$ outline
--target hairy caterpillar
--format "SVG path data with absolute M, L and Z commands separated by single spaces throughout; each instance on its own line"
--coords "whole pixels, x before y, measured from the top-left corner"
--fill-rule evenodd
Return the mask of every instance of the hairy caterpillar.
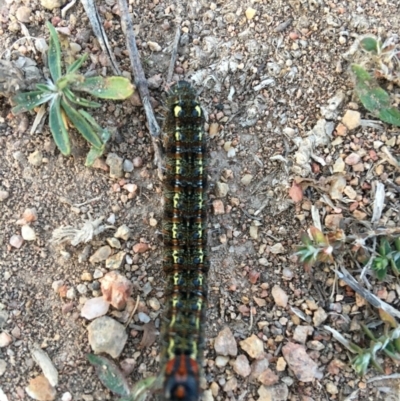
M 207 252 L 206 157 L 206 139 L 203 129 L 204 115 L 193 88 L 185 81 L 180 81 L 170 89 L 166 103 L 167 111 L 164 127 L 165 136 L 164 141 L 167 162 L 164 183 L 164 211 L 163 228 L 164 244 L 163 267 L 167 279 L 166 298 L 166 312 L 162 332 L 163 396 L 165 400 L 180 401 L 198 401 L 200 394 L 200 370 L 204 345 L 203 328 L 206 307 L 207 287 L 207 273 L 209 266 Z

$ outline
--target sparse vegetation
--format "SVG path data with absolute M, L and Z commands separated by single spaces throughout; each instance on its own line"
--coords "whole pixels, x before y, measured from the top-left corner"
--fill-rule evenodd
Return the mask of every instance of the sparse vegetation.
M 83 92 L 95 97 L 104 99 L 123 100 L 132 95 L 134 87 L 127 78 L 114 76 L 105 78 L 100 76 L 86 77 L 77 73 L 87 58 L 87 54 L 83 55 L 66 68 L 65 74 L 62 73 L 63 67 L 61 59 L 61 48 L 56 29 L 47 21 L 47 26 L 50 32 L 48 55 L 48 66 L 51 78 L 45 83 L 37 84 L 35 91 L 17 93 L 13 100 L 16 105 L 12 111 L 16 114 L 31 110 L 45 103 L 49 103 L 49 125 L 56 145 L 63 155 L 68 156 L 71 152 L 70 140 L 68 131 L 69 127 L 75 127 L 78 131 L 89 143 L 91 147 L 86 159 L 86 165 L 91 166 L 95 160 L 103 154 L 106 144 L 110 137 L 109 132 L 100 126 L 90 114 L 82 108 L 99 108 L 100 104 L 83 97 L 75 92 Z

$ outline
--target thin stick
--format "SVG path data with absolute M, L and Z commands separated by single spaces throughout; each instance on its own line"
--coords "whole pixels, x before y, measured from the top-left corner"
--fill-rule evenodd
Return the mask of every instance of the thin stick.
M 179 42 L 181 34 L 180 23 L 177 22 L 178 24 L 177 30 L 175 36 L 172 49 L 170 63 L 168 71 L 167 80 L 167 85 L 171 83 L 174 70 L 177 57 Z

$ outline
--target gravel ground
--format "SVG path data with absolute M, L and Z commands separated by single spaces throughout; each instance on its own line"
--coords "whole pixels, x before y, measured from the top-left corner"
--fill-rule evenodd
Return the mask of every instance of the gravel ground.
M 384 130 L 360 126 L 340 131 L 340 121 L 347 110 L 359 111 L 362 119 L 371 118 L 354 101 L 348 61 L 343 57 L 357 36 L 365 33 L 392 34 L 399 31 L 398 5 L 393 1 L 254 0 L 205 2 L 188 0 L 180 12 L 182 33 L 174 79 L 183 78 L 192 81 L 208 114 L 210 195 L 209 240 L 211 263 L 204 371 L 204 400 L 398 400 L 399 379 L 382 379 L 372 368 L 364 379 L 357 376 L 349 365 L 347 351 L 321 328 L 326 323 L 358 342 L 362 339 L 359 321 L 371 319 L 372 311 L 341 281 L 330 299 L 335 274 L 327 266 L 307 275 L 293 255 L 302 231 L 312 225 L 311 206 L 316 205 L 326 230 L 334 226 L 328 215 L 341 214 L 345 219 L 368 220 L 372 214 L 372 183 L 389 177 L 398 184 L 398 173 L 380 154 L 379 141 L 394 154 L 398 153 L 398 132 L 386 126 Z M 83 167 L 87 146 L 79 137 L 74 139 L 73 157 L 65 158 L 56 150 L 46 123 L 41 133 L 29 134 L 34 114 L 12 116 L 8 100 L 0 97 L 0 253 L 0 330 L 3 334 L 0 352 L 0 386 L 10 401 L 29 398 L 24 391 L 30 380 L 42 373 L 29 352 L 35 343 L 45 350 L 59 373 L 56 400 L 111 400 L 118 399 L 104 388 L 84 356 L 90 351 L 85 321 L 79 313 L 87 298 L 100 295 L 98 277 L 108 272 L 104 262 L 90 262 L 88 258 L 116 232 L 110 227 L 90 242 L 90 248 L 51 245 L 52 232 L 60 226 L 81 226 L 85 220 L 103 217 L 116 227 L 128 225 L 131 237 L 119 241 L 126 260 L 119 271 L 133 283 L 133 298 L 141 301 L 130 325 L 128 342 L 119 360 L 133 363 L 132 382 L 158 373 L 159 340 L 141 348 L 143 313 L 159 328 L 161 310 L 155 300 L 163 304 L 164 281 L 161 272 L 162 186 L 153 163 L 153 151 L 142 109 L 136 96 L 124 102 L 106 102 L 94 117 L 114 133 L 107 151 L 127 161 L 123 178 L 111 178 L 104 160 L 91 169 Z M 43 68 L 42 54 L 31 52 L 31 41 L 16 41 L 25 35 L 20 21 L 33 37 L 48 37 L 44 23 L 48 19 L 66 34 L 74 52 L 89 52 L 91 61 L 83 68 L 106 72 L 107 61 L 93 35 L 81 4 L 77 3 L 62 16 L 56 0 L 26 1 L 0 0 L 0 52 L 11 49 L 13 59 L 29 55 Z M 150 84 L 152 102 L 158 117 L 162 117 L 163 92 L 179 7 L 174 1 L 130 1 L 141 59 Z M 303 175 L 320 186 L 330 180 L 338 157 L 345 160 L 346 198 L 358 202 L 354 210 L 342 204 L 326 205 L 318 189 L 309 188 L 296 204 L 288 194 L 295 176 Z M 306 172 L 296 165 L 294 137 L 305 138 L 323 116 L 322 108 L 340 90 L 343 99 L 329 122 L 334 130 L 332 140 L 317 148 Z M 116 3 L 110 0 L 98 5 L 104 26 L 122 70 L 129 75 L 130 68 Z M 371 277 L 374 293 L 398 309 L 399 286 L 394 279 L 377 284 Z M 36 236 L 19 244 L 23 211 L 35 208 L 38 219 L 29 223 Z M 383 214 L 387 227 L 398 226 L 398 192 L 394 191 Z M 313 371 L 311 377 L 300 377 L 292 359 L 302 343 L 297 359 L 304 371 Z M 387 376 L 398 371 L 390 359 L 382 361 Z M 358 170 L 344 159 L 353 153 L 360 155 Z M 57 281 L 66 292 L 53 290 Z M 292 308 L 302 311 L 304 319 L 299 318 Z M 130 173 L 129 160 L 135 166 Z M 345 259 L 348 269 L 354 267 Z

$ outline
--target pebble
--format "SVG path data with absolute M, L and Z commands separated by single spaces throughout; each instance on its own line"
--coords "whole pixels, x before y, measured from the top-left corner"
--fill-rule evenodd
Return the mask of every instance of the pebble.
M 347 135 L 348 131 L 348 129 L 344 124 L 340 123 L 339 123 L 336 128 L 336 132 L 337 136 L 338 136 L 342 137 Z
M 32 11 L 29 7 L 23 6 L 22 6 L 18 8 L 16 12 L 16 18 L 17 18 L 19 22 L 28 23 L 30 20 L 30 16 Z
M 349 199 L 353 199 L 352 200 L 356 199 L 357 195 L 357 193 L 354 189 L 354 188 L 350 186 L 346 186 L 344 190 L 345 195 L 347 195 Z
M 0 334 L 0 348 L 6 347 L 11 344 L 12 340 L 12 338 L 8 333 L 4 332 L 3 332 L 1 333 Z
M 124 184 L 123 188 L 128 191 L 128 192 L 133 194 L 137 192 L 138 188 L 139 187 L 135 184 L 129 183 L 125 185 Z
M 338 157 L 335 162 L 333 166 L 333 172 L 336 173 L 342 173 L 344 171 L 345 167 L 345 163 L 341 157 Z
M 237 379 L 235 377 L 231 377 L 226 383 L 223 388 L 224 391 L 227 392 L 232 392 L 236 390 L 237 388 Z
M 149 221 L 149 225 L 152 227 L 156 227 L 158 223 L 156 219 L 152 218 L 150 218 Z
M 110 167 L 110 171 L 109 173 L 111 178 L 119 178 L 123 177 L 123 159 L 116 154 L 114 153 L 109 153 L 106 160 L 106 164 Z
M 277 361 L 276 368 L 278 372 L 281 372 L 285 370 L 286 368 L 286 364 L 287 366 L 286 362 L 283 357 L 279 357 Z
M 135 244 L 132 249 L 134 253 L 143 253 L 149 250 L 150 247 L 149 244 L 140 242 L 140 243 Z
M 134 370 L 137 364 L 137 363 L 136 359 L 130 358 L 126 358 L 120 362 L 120 367 L 123 372 L 125 377 L 128 377 Z
M 209 134 L 210 138 L 212 138 L 216 136 L 218 134 L 220 126 L 219 123 L 214 122 L 210 124 L 209 130 Z
M 113 237 L 105 239 L 107 242 L 112 248 L 119 249 L 121 248 L 121 244 L 119 240 L 117 238 Z
M 298 380 L 304 382 L 309 382 L 313 381 L 318 374 L 317 370 L 318 366 L 310 357 L 306 352 L 305 348 L 301 345 L 289 342 L 282 347 L 282 353 L 288 365 L 295 375 Z
M 338 387 L 332 382 L 330 381 L 328 381 L 326 385 L 326 391 L 330 394 L 334 395 L 339 393 Z
M 72 401 L 72 396 L 70 392 L 66 392 L 62 394 L 61 401 Z
M 221 330 L 215 340 L 214 345 L 215 352 L 219 355 L 226 356 L 230 355 L 231 356 L 236 357 L 237 353 L 237 346 L 236 341 L 229 327 L 225 327 L 225 328 Z
M 74 287 L 72 287 L 68 289 L 66 293 L 66 298 L 71 299 L 71 300 L 76 298 L 76 291 Z
M 93 278 L 96 279 L 100 278 L 104 276 L 103 272 L 99 269 L 95 269 L 94 273 L 93 274 Z
M 216 187 L 216 196 L 219 197 L 223 198 L 224 197 L 228 194 L 229 188 L 228 184 L 221 182 L 217 182 Z
M 143 166 L 143 160 L 140 156 L 133 158 L 133 164 L 135 168 L 139 168 Z
M 325 347 L 321 342 L 316 340 L 312 340 L 312 341 L 307 342 L 307 348 L 312 350 L 319 351 L 323 350 Z
M 229 357 L 225 356 L 218 355 L 215 360 L 215 363 L 217 367 L 221 368 L 225 367 L 228 363 L 229 361 Z
M 58 8 L 64 5 L 66 1 L 64 0 L 40 0 L 41 5 L 45 8 L 49 10 L 53 10 L 54 8 Z
M 83 273 L 82 271 L 81 277 L 81 281 L 91 281 L 93 280 L 93 276 L 92 273 L 85 271 Z
M 83 295 L 87 293 L 88 289 L 86 284 L 78 284 L 77 287 L 77 291 L 81 294 Z
M 360 112 L 352 110 L 347 110 L 342 119 L 342 122 L 350 131 L 355 129 L 361 125 L 361 116 Z
M 153 297 L 148 302 L 150 308 L 156 311 L 160 310 L 161 306 L 159 301 L 158 299 Z
M 81 312 L 81 316 L 86 319 L 88 320 L 92 320 L 99 317 L 104 316 L 108 312 L 110 304 L 102 297 L 98 297 L 87 300 L 82 308 Z
M 131 295 L 133 286 L 131 282 L 124 276 L 119 273 L 115 272 L 109 272 L 100 280 L 101 284 L 101 289 L 103 294 L 103 298 L 108 302 L 114 307 L 119 310 L 121 310 L 125 308 L 128 299 Z
M 125 240 L 125 241 L 128 240 L 131 234 L 131 230 L 130 229 L 127 225 L 124 224 L 119 227 L 114 235 L 115 238 L 119 238 Z
M 353 166 L 359 163 L 361 159 L 359 155 L 356 153 L 352 153 L 345 158 L 345 163 L 348 165 Z
M 157 42 L 148 41 L 147 44 L 150 50 L 155 52 L 159 52 L 163 49 L 162 48 Z
M 288 296 L 285 291 L 278 286 L 279 285 L 274 285 L 271 292 L 273 298 L 276 305 L 281 307 L 286 308 L 288 301 Z
M 252 363 L 251 368 L 251 372 L 250 379 L 253 380 L 258 380 L 259 376 L 266 370 L 269 368 L 269 363 L 268 359 L 264 357 L 264 358 L 256 360 Z
M 253 19 L 256 14 L 256 10 L 250 7 L 246 9 L 245 13 L 247 20 L 249 20 Z
M 41 375 L 30 380 L 29 385 L 25 389 L 26 393 L 31 397 L 36 400 L 43 401 L 51 401 L 55 399 L 56 395 L 56 391 L 50 384 L 46 377 Z
M 287 385 L 283 383 L 282 383 L 272 386 L 261 386 L 257 391 L 259 396 L 258 401 L 285 401 L 288 399 L 289 395 L 289 391 Z
M 339 227 L 340 223 L 340 222 L 343 218 L 343 215 L 341 214 L 330 214 L 326 216 L 325 221 L 325 226 L 328 228 L 335 229 Z
M 122 251 L 110 256 L 106 261 L 106 268 L 113 270 L 116 270 L 120 268 L 123 263 L 125 258 L 126 252 L 124 252 Z
M 82 263 L 87 261 L 89 257 L 91 250 L 91 245 L 87 245 L 83 248 L 82 252 L 79 253 L 78 258 L 79 263 Z
M 213 204 L 214 215 L 218 215 L 225 214 L 225 210 L 224 203 L 221 201 L 223 200 L 215 199 L 212 204 Z
M 32 227 L 31 227 L 28 225 L 23 225 L 21 228 L 21 234 L 22 238 L 26 241 L 32 241 L 36 240 L 36 236 L 35 232 Z
M 236 373 L 240 376 L 244 377 L 248 377 L 250 375 L 251 371 L 250 365 L 248 360 L 245 355 L 239 355 L 236 359 L 233 365 L 233 368 Z
M 341 200 L 342 198 L 342 194 L 346 186 L 346 181 L 345 177 L 341 174 L 335 174 L 332 178 L 330 184 L 331 184 L 329 188 L 329 194 L 332 199 L 336 199 Z
M 116 220 L 116 218 L 115 214 L 112 214 L 108 217 L 107 222 L 112 225 L 115 224 Z
M 88 331 L 89 343 L 92 349 L 96 353 L 105 353 L 114 358 L 118 358 L 122 352 L 128 338 L 127 334 L 123 325 L 111 318 L 106 316 L 101 317 L 96 319 L 88 325 Z
M 82 48 L 78 43 L 72 42 L 71 41 L 70 46 L 71 52 L 74 54 L 79 54 L 81 52 Z
M 101 262 L 105 260 L 111 255 L 112 251 L 110 246 L 106 245 L 107 246 L 103 246 L 97 250 L 95 252 L 89 259 L 90 262 L 93 263 L 97 263 Z
M 42 165 L 43 155 L 41 151 L 37 150 L 38 151 L 35 151 L 28 156 L 28 162 L 32 165 L 36 167 L 40 167 Z
M 259 382 L 266 386 L 270 386 L 276 384 L 279 380 L 279 376 L 269 368 L 260 374 L 258 378 Z
M 22 236 L 18 235 L 12 235 L 9 241 L 10 245 L 15 248 L 20 249 L 23 244 L 23 240 Z
M 318 327 L 319 326 L 324 322 L 325 322 L 328 317 L 328 316 L 324 309 L 320 307 L 318 307 L 318 308 L 315 312 L 313 318 L 314 326 Z
M 249 174 L 246 174 L 242 177 L 241 182 L 242 184 L 246 186 L 250 184 L 253 178 L 253 175 Z
M 4 359 L 0 359 L 0 378 L 5 373 L 7 366 L 7 364 L 5 360 Z
M 264 351 L 264 346 L 262 340 L 255 335 L 253 333 L 253 335 L 239 342 L 241 348 L 251 357 L 255 359 L 257 359 L 263 355 Z
M 285 249 L 282 243 L 276 243 L 278 244 L 274 244 L 270 249 L 270 252 L 274 254 L 280 254 L 285 253 Z
M 249 234 L 251 238 L 257 240 L 258 238 L 258 226 L 252 225 L 251 225 L 249 229 Z
M 51 386 L 56 387 L 58 383 L 58 373 L 54 365 L 49 357 L 46 352 L 38 347 L 34 347 L 31 351 L 31 354 L 34 360 L 40 367 L 44 375 L 48 381 Z
M 298 342 L 302 344 L 305 344 L 308 336 L 312 335 L 313 331 L 313 327 L 308 325 L 304 326 L 302 325 L 298 325 L 300 326 L 296 326 L 296 327 L 293 334 L 293 340 Z
M 64 281 L 62 280 L 57 280 L 52 283 L 52 288 L 55 293 L 58 293 L 60 289 L 64 284 Z
M 353 213 L 353 215 L 356 219 L 360 221 L 365 220 L 366 220 L 367 215 L 366 213 L 359 210 L 355 210 Z
M 9 197 L 9 193 L 8 191 L 0 190 L 0 201 L 4 201 L 5 200 Z
M 133 162 L 129 160 L 125 159 L 123 162 L 123 170 L 128 173 L 133 171 L 134 167 Z
M 138 319 L 139 317 L 140 322 L 147 324 L 148 323 L 152 320 L 151 319 L 147 314 L 143 312 L 139 312 L 138 315 Z

